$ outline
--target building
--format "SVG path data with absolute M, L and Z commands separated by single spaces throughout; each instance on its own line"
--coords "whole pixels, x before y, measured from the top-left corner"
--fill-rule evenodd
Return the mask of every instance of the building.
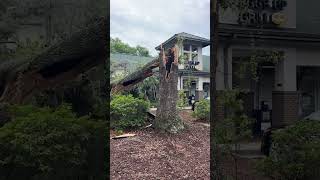
M 179 64 L 178 82 L 177 86 L 178 90 L 183 90 L 187 96 L 194 95 L 196 100 L 202 99 L 210 96 L 210 56 L 202 55 L 202 49 L 210 44 L 210 42 L 208 39 L 183 32 L 174 35 L 163 43 L 164 48 L 172 47 L 176 42 L 178 38 L 183 38 L 183 42 L 182 46 L 180 50 L 180 55 L 184 55 L 185 59 L 183 64 Z M 111 53 L 110 59 L 114 64 L 112 71 L 111 77 L 114 77 L 125 72 L 132 72 L 142 65 L 153 60 L 155 57 L 143 57 L 134 55 L 115 53 Z M 156 50 L 160 50 L 160 45 L 156 47 Z
M 210 44 L 210 40 L 205 38 L 183 32 L 174 35 L 163 43 L 164 49 L 172 47 L 176 42 L 177 44 L 178 39 L 182 39 L 182 45 L 179 51 L 179 56 L 184 55 L 184 63 L 180 63 L 178 69 L 179 67 L 179 73 L 178 82 L 177 86 L 178 90 L 184 90 L 187 96 L 194 95 L 196 100 L 202 99 L 210 96 L 210 57 L 202 54 L 202 49 Z M 160 45 L 154 49 L 160 50 Z
M 315 4 L 320 4 L 316 1 L 309 2 L 304 6 L 302 0 L 258 0 L 251 2 L 247 12 L 241 13 L 229 9 L 221 12 L 220 16 L 219 41 L 217 78 L 217 90 L 232 89 L 236 84 L 242 88 L 248 90 L 244 104 L 249 112 L 262 112 L 267 108 L 270 113 L 271 126 L 277 128 L 289 125 L 315 111 L 320 111 L 320 37 L 319 14 Z M 284 53 L 284 59 L 275 64 L 261 65 L 262 77 L 257 83 L 249 79 L 237 79 L 234 73 L 241 57 L 248 57 L 253 54 L 257 50 L 270 50 Z M 223 108 L 218 111 L 223 115 Z M 318 30 L 316 33 L 314 29 Z

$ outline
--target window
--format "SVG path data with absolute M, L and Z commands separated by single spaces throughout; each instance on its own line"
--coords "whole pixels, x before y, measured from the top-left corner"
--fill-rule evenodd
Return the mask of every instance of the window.
M 203 85 L 203 92 L 204 98 L 209 97 L 210 97 L 210 83 L 204 82 Z
M 190 44 L 187 44 L 183 45 L 183 50 L 186 51 L 190 51 Z
M 184 53 L 183 59 L 184 57 L 184 63 L 187 64 L 188 64 L 189 58 L 189 53 Z
M 192 46 L 192 53 L 198 53 L 198 47 L 196 46 Z

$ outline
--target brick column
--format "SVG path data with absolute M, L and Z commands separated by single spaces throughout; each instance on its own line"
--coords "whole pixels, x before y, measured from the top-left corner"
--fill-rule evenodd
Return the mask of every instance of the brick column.
M 295 91 L 273 91 L 272 96 L 272 127 L 276 128 L 280 128 L 289 125 L 293 123 L 297 120 L 298 116 L 298 93 Z
M 272 124 L 271 124 L 273 128 L 280 128 L 291 124 L 295 122 L 298 118 L 298 95 L 296 85 L 296 49 L 292 48 L 284 49 L 284 59 L 276 64 L 275 69 L 275 83 L 274 90 L 272 94 Z

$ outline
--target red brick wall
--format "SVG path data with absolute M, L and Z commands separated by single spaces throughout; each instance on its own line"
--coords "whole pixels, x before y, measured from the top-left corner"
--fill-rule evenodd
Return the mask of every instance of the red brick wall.
M 298 118 L 298 93 L 295 91 L 274 91 L 272 94 L 272 127 L 278 128 L 286 126 L 291 124 L 295 122 Z

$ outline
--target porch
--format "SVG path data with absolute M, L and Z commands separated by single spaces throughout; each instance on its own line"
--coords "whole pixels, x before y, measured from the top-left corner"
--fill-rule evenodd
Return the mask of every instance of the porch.
M 230 33 L 235 31 L 228 29 L 221 32 L 221 44 L 218 50 L 218 63 L 216 81 L 217 84 L 216 89 L 220 91 L 227 89 L 240 88 L 248 91 L 243 97 L 246 113 L 257 120 L 258 128 L 265 129 L 270 126 L 273 128 L 281 128 L 289 125 L 313 112 L 320 110 L 320 98 L 319 79 L 320 71 L 320 42 L 319 38 L 307 39 L 299 34 L 292 33 L 291 36 L 297 39 L 291 40 L 286 37 L 281 37 L 272 31 L 272 37 L 270 32 L 253 32 L 254 35 L 237 35 Z M 235 74 L 243 57 L 250 57 L 256 50 L 274 51 L 283 52 L 284 56 L 282 60 L 275 64 L 265 64 L 260 67 L 260 79 L 256 81 L 246 78 L 239 79 Z M 220 107 L 219 112 L 224 112 L 224 107 Z
M 199 71 L 195 71 L 191 73 L 187 71 L 180 70 L 179 73 L 178 82 L 178 86 L 177 84 L 178 91 L 182 89 L 185 93 L 187 97 L 194 95 L 196 101 L 209 97 L 210 97 L 210 81 L 209 72 Z

